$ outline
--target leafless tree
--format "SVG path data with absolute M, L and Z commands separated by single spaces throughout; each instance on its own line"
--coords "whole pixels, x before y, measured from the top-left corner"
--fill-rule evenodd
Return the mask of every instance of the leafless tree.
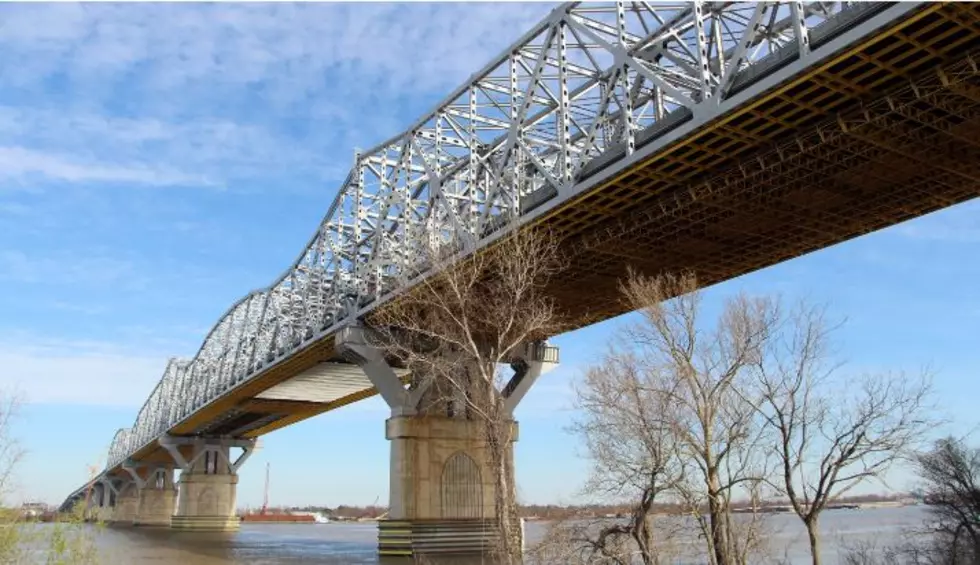
M 733 515 L 731 504 L 733 496 L 750 496 L 764 486 L 768 471 L 767 450 L 763 448 L 766 431 L 752 404 L 744 398 L 749 378 L 778 315 L 773 302 L 741 296 L 729 300 L 717 322 L 708 329 L 701 317 L 701 295 L 694 275 L 649 277 L 631 275 L 621 288 L 630 308 L 640 312 L 640 321 L 629 326 L 615 338 L 611 352 L 587 374 L 579 393 L 584 417 L 575 427 L 584 439 L 595 468 L 589 487 L 596 492 L 615 493 L 628 489 L 637 500 L 632 518 L 627 524 L 610 526 L 600 533 L 630 535 L 645 563 L 657 563 L 655 535 L 649 529 L 648 513 L 654 498 L 660 496 L 682 503 L 700 530 L 711 565 L 731 565 L 748 562 L 762 541 L 759 514 Z
M 659 564 L 662 547 L 658 542 L 671 536 L 657 535 L 652 526 L 654 504 L 671 495 L 686 475 L 687 463 L 680 453 L 673 427 L 678 418 L 669 395 L 661 392 L 675 384 L 668 381 L 669 377 L 654 367 L 650 367 L 635 353 L 613 344 L 600 364 L 589 369 L 577 392 L 579 416 L 572 429 L 583 441 L 594 464 L 586 490 L 594 495 L 608 499 L 634 499 L 629 520 L 579 528 L 570 534 L 570 541 L 584 553 L 615 563 L 626 565 L 632 562 L 634 552 L 645 565 Z M 624 537 L 632 541 L 633 546 L 623 541 Z
M 610 529 L 609 521 L 605 519 L 578 519 L 573 518 L 560 520 L 549 525 L 542 540 L 529 551 L 528 558 L 533 565 L 548 565 L 560 563 L 564 565 L 633 565 L 635 549 L 631 536 Z
M 696 279 L 691 273 L 678 276 L 666 275 L 653 278 L 633 276 L 624 284 L 624 294 L 632 307 L 640 312 L 642 321 L 627 329 L 629 341 L 640 350 L 648 371 L 656 371 L 665 377 L 658 391 L 672 408 L 672 425 L 681 456 L 688 459 L 692 470 L 676 489 L 700 526 L 712 565 L 728 565 L 747 562 L 753 552 L 759 548 L 761 519 L 751 513 L 736 519 L 731 510 L 732 496 L 756 493 L 769 473 L 768 450 L 764 449 L 765 431 L 751 404 L 744 399 L 751 368 L 759 357 L 778 316 L 776 305 L 771 300 L 740 295 L 727 300 L 714 325 L 702 319 L 702 296 Z
M 932 514 L 936 522 L 932 528 L 935 537 L 933 550 L 931 554 L 933 562 L 948 565 L 974 565 L 980 562 L 980 450 L 966 446 L 963 441 L 955 438 L 947 438 L 936 442 L 933 449 L 918 456 L 916 460 L 920 477 L 924 484 L 924 491 Z
M 500 563 L 520 562 L 522 541 L 518 521 L 511 446 L 514 439 L 513 417 L 506 408 L 502 391 L 510 375 L 503 368 L 520 363 L 519 354 L 527 345 L 561 332 L 560 318 L 545 286 L 564 266 L 554 239 L 547 234 L 523 231 L 508 234 L 489 249 L 456 262 L 446 259 L 442 248 L 434 245 L 427 250 L 429 264 L 439 266 L 436 274 L 421 281 L 411 290 L 384 307 L 369 321 L 387 355 L 398 359 L 412 372 L 412 388 L 424 388 L 419 413 L 463 418 L 478 422 L 483 432 L 490 467 L 494 476 L 495 522 L 498 532 Z
M 0 503 L 10 494 L 13 488 L 13 472 L 24 455 L 24 451 L 14 435 L 12 427 L 22 401 L 20 396 L 13 392 L 0 392 Z
M 17 510 L 8 506 L 10 496 L 14 489 L 14 472 L 24 452 L 13 433 L 13 423 L 21 403 L 20 397 L 16 394 L 0 390 L 0 563 L 16 562 L 24 557 L 24 537 L 22 529 L 17 527 L 17 521 L 20 517 Z
M 928 415 L 929 380 L 926 374 L 915 378 L 882 374 L 843 378 L 831 354 L 830 331 L 823 309 L 803 304 L 777 319 L 765 344 L 764 354 L 756 358 L 756 371 L 759 390 L 749 395 L 758 402 L 759 412 L 774 432 L 779 463 L 778 486 L 807 530 L 813 565 L 820 565 L 819 516 L 829 503 L 864 481 L 882 477 L 892 465 L 920 440 L 929 425 Z

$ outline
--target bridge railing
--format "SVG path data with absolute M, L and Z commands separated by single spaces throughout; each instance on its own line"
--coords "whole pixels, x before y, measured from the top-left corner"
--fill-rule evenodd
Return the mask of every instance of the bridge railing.
M 814 48 L 813 38 L 823 41 L 882 7 L 874 4 L 848 6 L 834 2 L 728 3 L 692 2 L 673 3 L 623 2 L 562 4 L 405 132 L 359 154 L 322 222 L 292 266 L 269 287 L 251 293 L 232 305 L 211 330 L 196 355 L 190 360 L 172 359 L 130 428 L 116 433 L 106 465 L 110 470 L 205 405 L 312 340 L 371 309 L 426 273 L 424 247 L 450 244 L 468 253 L 491 241 L 502 229 L 551 199 L 566 195 L 579 182 L 696 116 L 723 111 L 726 98 Z

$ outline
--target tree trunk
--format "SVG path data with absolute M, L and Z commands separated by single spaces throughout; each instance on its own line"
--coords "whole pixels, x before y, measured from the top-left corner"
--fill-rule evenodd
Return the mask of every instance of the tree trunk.
M 500 399 L 493 396 L 491 391 L 488 395 L 488 419 L 485 423 L 486 443 L 491 466 L 494 474 L 494 489 L 495 515 L 499 537 L 497 550 L 498 558 L 502 564 L 511 565 L 522 563 L 523 559 L 519 534 L 515 536 L 516 518 L 516 508 L 515 491 L 509 458 L 508 448 L 510 444 L 510 421 L 500 417 L 503 413 Z
M 807 530 L 812 560 L 812 565 L 820 565 L 821 560 L 820 558 L 819 531 L 818 520 L 816 516 L 805 521 L 805 525 Z
M 519 562 L 515 557 L 514 541 L 511 506 L 507 500 L 508 485 L 504 470 L 497 467 L 497 474 L 495 503 L 496 509 L 495 516 L 498 523 L 499 541 L 499 557 L 502 563 L 509 565 L 513 565 Z
M 649 525 L 647 521 L 647 510 L 641 508 L 634 517 L 633 532 L 633 536 L 638 548 L 643 565 L 655 565 L 656 561 L 650 547 L 651 535 Z
M 708 486 L 709 520 L 715 560 L 715 565 L 730 565 L 729 546 L 726 531 L 726 526 L 723 505 L 719 498 L 720 483 L 716 470 L 710 469 L 708 475 Z

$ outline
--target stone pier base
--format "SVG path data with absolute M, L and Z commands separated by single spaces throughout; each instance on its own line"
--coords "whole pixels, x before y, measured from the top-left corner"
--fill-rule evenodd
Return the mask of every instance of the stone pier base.
M 112 521 L 113 525 L 129 526 L 133 525 L 137 515 L 139 503 L 139 497 L 134 485 L 132 489 L 121 493 L 119 497 L 116 501 L 116 505 L 113 512 Z
M 390 418 L 386 424 L 386 436 L 391 442 L 389 519 L 379 523 L 379 554 L 383 556 L 411 556 L 431 553 L 484 554 L 493 546 L 497 534 L 492 518 L 495 512 L 494 479 L 481 426 L 478 422 L 446 417 L 403 417 Z M 507 464 L 513 467 L 512 442 L 506 455 Z M 513 443 L 517 438 L 517 425 L 514 421 L 510 436 Z
M 455 520 L 379 520 L 379 554 L 383 556 L 397 556 L 412 557 L 416 555 L 444 553 L 449 554 L 458 554 L 473 553 L 486 554 L 492 551 L 496 538 L 495 524 L 492 520 L 470 519 L 459 519 Z
M 176 494 L 172 487 L 161 489 L 146 487 L 140 491 L 138 510 L 134 519 L 134 525 L 142 527 L 170 527 L 175 505 Z
M 103 506 L 92 509 L 94 510 L 94 520 L 105 523 L 109 523 L 113 522 L 115 518 L 114 507 L 108 506 Z
M 183 473 L 179 482 L 177 509 L 171 520 L 171 527 L 175 530 L 200 531 L 236 531 L 240 525 L 240 521 L 236 514 L 236 490 L 238 478 L 235 474 L 209 474 Z

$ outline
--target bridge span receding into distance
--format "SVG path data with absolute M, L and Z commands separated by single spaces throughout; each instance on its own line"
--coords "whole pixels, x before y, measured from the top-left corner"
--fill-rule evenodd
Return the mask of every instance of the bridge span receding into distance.
M 452 241 L 465 255 L 486 249 L 505 232 L 543 225 L 558 237 L 571 269 L 548 291 L 580 327 L 623 313 L 616 283 L 629 267 L 645 274 L 692 269 L 707 286 L 974 198 L 980 187 L 980 6 L 972 3 L 710 2 L 563 3 L 404 132 L 356 155 L 351 169 L 319 226 L 293 264 L 273 284 L 239 299 L 215 324 L 193 359 L 172 359 L 130 428 L 120 429 L 112 440 L 104 470 L 67 497 L 64 508 L 86 499 L 116 521 L 196 529 L 233 529 L 236 473 L 262 434 L 380 393 L 392 409 L 392 421 L 418 419 L 403 371 L 388 366 L 360 337 L 359 321 L 428 274 L 424 251 L 432 240 Z M 419 551 L 425 543 L 413 522 L 437 520 L 447 531 L 473 517 L 457 515 L 439 499 L 438 487 L 422 502 L 410 477 L 400 476 L 392 427 L 391 521 L 406 532 L 393 552 Z M 539 374 L 558 361 L 556 348 L 528 343 L 525 370 L 507 389 L 514 407 Z M 473 463 L 464 447 L 430 464 L 433 471 Z M 236 461 L 229 454 L 235 446 L 244 450 Z

